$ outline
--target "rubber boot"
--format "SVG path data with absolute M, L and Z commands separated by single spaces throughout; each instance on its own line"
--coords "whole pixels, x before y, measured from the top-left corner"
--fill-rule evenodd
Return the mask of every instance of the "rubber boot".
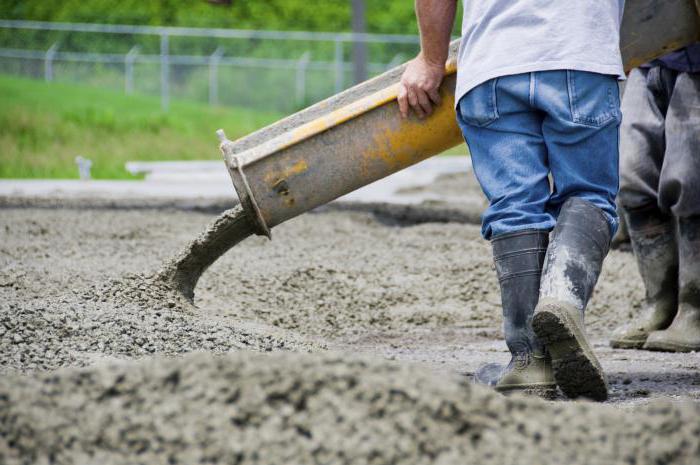
M 673 216 L 665 215 L 655 206 L 625 211 L 633 249 L 645 288 L 646 295 L 644 308 L 640 316 L 629 323 L 616 329 L 613 334 L 610 343 L 613 348 L 632 349 L 641 349 L 651 332 L 668 328 L 677 313 L 678 299 L 678 255 Z
M 668 329 L 652 332 L 648 337 L 643 349 L 681 352 L 700 351 L 700 216 L 678 219 L 679 279 L 678 312 Z
M 607 399 L 608 389 L 605 375 L 587 340 L 584 328 L 584 312 L 600 273 L 603 261 L 609 249 L 611 233 L 603 211 L 587 201 L 572 197 L 563 204 L 548 248 L 541 281 L 539 302 L 533 318 L 533 330 L 551 355 L 555 380 L 565 395 L 570 398 L 585 397 L 600 401 Z
M 624 211 L 623 207 L 618 203 L 616 209 L 618 214 L 619 220 L 619 224 L 618 229 L 615 235 L 612 239 L 610 249 L 616 249 L 625 250 L 629 246 L 631 241 L 629 229 L 627 225 L 627 219 L 623 213 Z
M 506 343 L 511 353 L 511 360 L 507 365 L 489 364 L 480 368 L 475 375 L 475 382 L 492 386 L 498 391 L 505 393 L 520 392 L 549 398 L 554 397 L 556 387 L 551 368 L 551 361 L 532 330 L 531 321 L 538 298 L 540 278 L 549 235 L 546 231 L 527 230 L 500 236 L 492 241 L 493 254 L 500 285 Z

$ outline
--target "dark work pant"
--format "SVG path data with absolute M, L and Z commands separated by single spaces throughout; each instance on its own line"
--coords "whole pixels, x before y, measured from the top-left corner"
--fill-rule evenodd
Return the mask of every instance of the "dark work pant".
M 625 209 L 633 209 L 655 204 L 665 213 L 681 217 L 700 215 L 700 73 L 683 73 L 660 67 L 635 69 L 630 74 L 622 101 L 622 111 L 623 115 L 620 138 L 620 163 L 621 175 L 619 201 Z

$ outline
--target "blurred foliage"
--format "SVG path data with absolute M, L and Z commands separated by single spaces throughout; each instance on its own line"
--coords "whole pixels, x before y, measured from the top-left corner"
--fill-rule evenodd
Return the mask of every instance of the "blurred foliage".
M 0 18 L 64 22 L 180 26 L 278 30 L 287 31 L 297 30 L 335 32 L 349 32 L 351 28 L 351 0 L 325 0 L 321 2 L 310 2 L 306 0 L 233 0 L 221 3 L 199 0 L 68 0 L 55 1 L 34 0 L 1 0 L 0 5 Z M 137 45 L 141 54 L 159 54 L 160 42 L 157 36 L 121 34 L 102 34 L 56 31 L 0 29 L 0 45 L 6 48 L 45 50 L 57 43 L 60 51 L 124 54 Z M 266 58 L 297 59 L 308 51 L 313 61 L 333 61 L 335 57 L 335 44 L 330 42 L 229 39 L 202 37 L 172 37 L 170 41 L 170 53 L 174 55 L 209 55 L 222 46 L 227 56 Z M 417 34 L 417 25 L 412 0 L 365 0 L 368 33 Z M 418 51 L 418 44 L 369 43 L 369 62 L 388 63 L 395 59 L 406 60 Z M 352 46 L 344 43 L 343 56 L 345 61 L 351 61 Z M 458 15 L 455 33 L 459 30 L 460 16 Z
M 325 0 L 321 2 L 310 2 L 306 0 L 233 0 L 228 4 L 217 4 L 203 0 L 121 0 L 117 2 L 110 0 L 67 0 L 57 1 L 35 0 L 3 0 L 0 4 L 0 17 L 7 19 L 26 19 L 52 21 L 207 27 L 220 27 L 244 29 L 300 30 L 337 32 L 350 30 L 351 0 Z M 381 33 L 413 34 L 418 33 L 412 0 L 366 0 L 367 24 L 368 32 Z
M 325 0 L 321 2 L 310 2 L 306 0 L 231 0 L 230 4 L 198 0 L 67 0 L 56 1 L 34 0 L 1 0 L 0 5 L 0 18 L 67 22 L 231 28 L 240 29 L 295 30 L 335 32 L 349 32 L 351 28 L 351 0 Z M 0 30 L 0 43 L 4 47 L 43 50 L 58 42 L 62 51 L 113 53 L 122 54 L 138 44 L 143 54 L 157 54 L 159 50 L 159 37 L 119 34 L 101 34 L 48 31 L 18 30 Z M 187 37 L 173 37 L 170 44 L 170 54 L 210 55 L 218 46 L 224 46 L 226 55 L 275 58 L 297 58 L 309 50 L 313 60 L 334 60 L 334 43 L 323 42 L 239 40 Z M 412 0 L 366 0 L 367 31 L 372 33 L 417 34 L 417 25 Z M 369 60 L 385 64 L 398 56 L 405 58 L 415 55 L 417 44 L 369 44 Z M 351 47 L 347 44 L 344 49 L 344 60 L 350 61 Z
M 129 160 L 199 159 L 217 156 L 212 132 L 221 125 L 231 137 L 237 137 L 278 119 L 283 115 L 334 93 L 334 68 L 308 70 L 306 74 L 306 95 L 301 99 L 295 98 L 295 75 L 293 69 L 220 67 L 220 101 L 231 108 L 211 107 L 203 103 L 187 103 L 182 99 L 206 101 L 208 96 L 208 71 L 206 67 L 170 65 L 170 84 L 173 101 L 170 113 L 162 114 L 158 98 L 160 70 L 158 63 L 137 63 L 135 70 L 135 91 L 142 95 L 126 96 L 121 93 L 124 72 L 122 64 L 54 63 L 56 81 L 72 81 L 95 87 L 59 83 L 47 84 L 26 79 L 0 77 L 0 177 L 78 177 L 74 159 L 79 154 L 93 159 L 93 174 L 99 178 L 129 178 L 123 163 Z M 232 0 L 218 4 L 204 0 L 59 0 L 0 0 L 0 18 L 64 22 L 150 25 L 337 32 L 349 32 L 351 28 L 351 0 L 325 0 L 317 3 L 304 0 Z M 159 54 L 160 42 L 158 36 L 0 29 L 0 47 L 46 51 L 54 43 L 63 51 L 125 54 L 137 44 L 141 55 Z M 308 51 L 311 60 L 332 62 L 335 58 L 335 44 L 331 42 L 224 39 L 205 37 L 171 37 L 169 52 L 173 55 L 208 55 L 221 46 L 228 57 L 279 58 L 296 61 Z M 366 0 L 367 28 L 369 33 L 418 34 L 412 0 Z M 384 64 L 408 59 L 417 52 L 417 44 L 370 43 L 368 47 L 370 62 Z M 4 73 L 43 77 L 43 61 L 5 59 L 0 69 Z M 352 44 L 343 44 L 343 60 L 351 61 Z M 351 70 L 347 69 L 343 78 L 346 86 L 351 80 Z
M 78 178 L 75 156 L 80 155 L 93 160 L 92 176 L 99 179 L 135 179 L 124 168 L 125 162 L 132 160 L 183 160 L 220 159 L 215 132 L 219 127 L 224 128 L 231 139 L 238 138 L 280 118 L 280 113 L 259 111 L 238 107 L 212 107 L 206 104 L 173 100 L 170 113 L 161 112 L 159 98 L 146 96 L 127 96 L 119 92 L 61 83 L 46 83 L 29 79 L 0 77 L 0 128 L 0 178 Z M 465 154 L 467 148 L 463 145 L 448 151 L 448 154 Z

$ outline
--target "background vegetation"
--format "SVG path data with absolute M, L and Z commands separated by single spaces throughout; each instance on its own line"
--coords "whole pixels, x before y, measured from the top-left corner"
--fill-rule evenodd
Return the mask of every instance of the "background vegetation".
M 48 83 L 8 75 L 30 75 L 43 79 L 43 61 L 4 59 L 0 71 L 0 178 L 77 178 L 75 157 L 80 154 L 93 160 L 93 176 L 97 178 L 133 178 L 123 167 L 128 160 L 163 160 L 218 159 L 214 130 L 223 126 L 230 137 L 239 137 L 333 93 L 333 72 L 324 70 L 308 70 L 305 97 L 300 102 L 295 95 L 294 70 L 220 67 L 219 99 L 226 107 L 211 107 L 205 103 L 208 98 L 208 67 L 170 66 L 171 109 L 166 114 L 160 110 L 159 64 L 137 63 L 135 70 L 135 96 L 123 95 L 123 64 L 54 63 L 55 83 Z M 351 0 L 326 0 L 318 2 L 303 0 L 67 0 L 1 0 L 0 18 L 48 21 L 309 31 L 348 32 L 351 28 Z M 27 30 L 0 30 L 0 47 L 45 50 L 54 43 L 60 44 L 60 51 L 126 54 L 134 45 L 139 45 L 141 54 L 159 54 L 159 37 Z M 335 51 L 333 42 L 226 40 L 207 38 L 175 37 L 170 40 L 170 54 L 209 56 L 219 45 L 225 49 L 226 56 L 297 59 L 308 51 L 314 61 L 333 61 Z M 367 30 L 372 33 L 417 34 L 417 27 L 412 0 L 366 0 Z M 408 59 L 417 51 L 417 45 L 369 44 L 369 61 L 379 63 Z M 351 45 L 346 43 L 344 61 L 351 61 Z M 346 70 L 345 85 L 352 83 L 351 70 Z M 453 151 L 464 153 L 464 146 Z
M 125 161 L 134 160 L 161 160 L 220 159 L 217 149 L 216 129 L 224 127 L 229 138 L 237 138 L 280 118 L 281 114 L 261 112 L 242 108 L 220 108 L 189 102 L 173 101 L 170 113 L 161 112 L 158 98 L 146 96 L 126 96 L 118 92 L 58 83 L 49 84 L 38 81 L 0 76 L 0 136 L 0 178 L 77 178 L 76 155 L 82 155 L 93 160 L 92 173 L 95 178 L 134 179 L 124 168 Z
M 134 0 L 65 0 L 57 1 L 35 0 L 3 0 L 0 4 L 0 17 L 7 19 L 26 19 L 52 21 L 112 23 L 204 27 L 226 27 L 244 29 L 306 30 L 315 31 L 350 31 L 351 4 L 349 0 L 325 0 L 317 2 L 305 0 L 232 0 L 228 2 L 211 2 L 203 0 L 160 0 L 156 1 Z M 366 0 L 368 32 L 382 33 L 415 34 L 417 29 L 412 0 Z
M 231 0 L 229 4 L 203 0 L 66 0 L 56 1 L 34 0 L 3 0 L 0 4 L 0 18 L 68 22 L 232 28 L 239 29 L 297 30 L 335 32 L 349 32 L 351 28 L 351 0 L 325 0 L 318 2 L 303 0 Z M 92 34 L 34 31 L 0 31 L 0 41 L 6 47 L 34 42 L 50 44 L 57 41 L 61 41 L 61 48 L 76 51 L 107 51 L 111 53 L 126 53 L 136 40 L 140 40 L 143 53 L 155 53 L 158 49 L 158 40 L 115 35 L 98 37 Z M 365 0 L 367 33 L 418 34 L 412 0 Z M 294 49 L 299 43 L 257 41 L 226 45 L 228 55 L 271 56 L 296 58 L 300 55 Z M 208 55 L 220 44 L 220 40 L 188 38 L 182 41 L 174 40 L 171 44 L 172 54 L 199 53 Z M 390 60 L 397 52 L 396 45 L 371 44 L 370 60 L 381 62 Z M 315 49 L 313 44 L 300 44 L 306 49 L 310 49 L 315 59 L 333 59 L 333 44 Z M 455 33 L 462 18 L 458 15 Z M 415 52 L 415 47 L 408 47 L 405 51 Z

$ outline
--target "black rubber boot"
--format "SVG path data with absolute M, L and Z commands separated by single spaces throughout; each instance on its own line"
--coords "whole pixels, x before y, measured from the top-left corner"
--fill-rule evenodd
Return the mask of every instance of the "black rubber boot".
M 668 328 L 677 313 L 678 299 L 678 248 L 675 235 L 674 218 L 670 215 L 663 214 L 655 204 L 644 208 L 625 210 L 632 245 L 646 293 L 644 308 L 641 314 L 631 322 L 616 329 L 613 334 L 610 343 L 613 348 L 634 349 L 641 349 L 651 332 Z
M 610 249 L 616 249 L 625 250 L 629 246 L 631 241 L 629 229 L 627 225 L 628 221 L 624 214 L 624 210 L 622 206 L 618 202 L 616 210 L 618 214 L 619 220 L 619 226 L 617 231 L 615 235 L 611 240 L 611 244 Z
M 500 236 L 492 240 L 493 255 L 501 291 L 505 338 L 512 357 L 508 365 L 489 364 L 480 368 L 475 375 L 476 382 L 494 387 L 501 392 L 519 392 L 553 398 L 556 388 L 551 369 L 551 363 L 542 346 L 532 330 L 531 321 L 538 300 L 540 280 L 544 258 L 547 249 L 548 235 L 547 231 L 528 230 Z
M 607 399 L 608 392 L 606 377 L 586 338 L 584 327 L 584 312 L 600 273 L 603 261 L 609 249 L 611 234 L 604 213 L 590 202 L 576 198 L 570 198 L 563 205 L 547 251 L 541 282 L 539 302 L 533 318 L 533 330 L 551 355 L 555 379 L 564 394 L 570 398 L 585 397 L 600 401 Z
M 678 219 L 679 278 L 678 311 L 668 329 L 652 332 L 647 339 L 643 349 L 681 352 L 700 351 L 700 216 Z

